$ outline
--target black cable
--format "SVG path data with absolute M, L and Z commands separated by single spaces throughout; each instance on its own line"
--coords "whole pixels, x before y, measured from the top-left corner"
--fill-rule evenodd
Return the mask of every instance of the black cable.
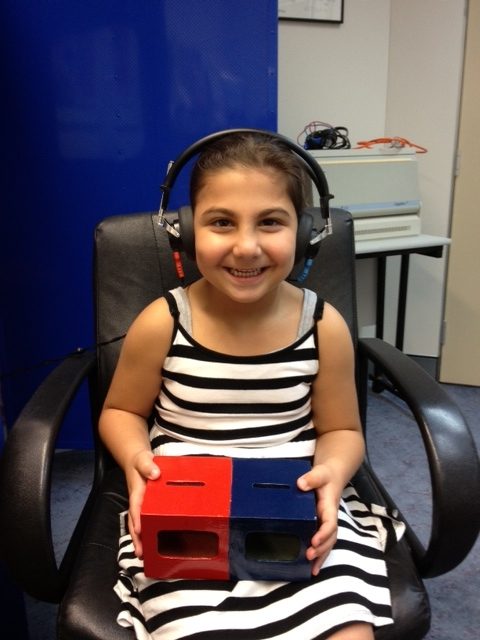
M 316 120 L 307 124 L 297 137 L 298 144 L 302 144 L 301 141 L 302 136 L 306 136 L 302 146 L 307 150 L 334 149 L 351 149 L 351 144 L 349 138 L 349 133 L 347 128 L 343 126 L 334 126 L 326 122 Z
M 121 340 L 126 336 L 126 333 L 107 340 L 103 341 L 84 347 L 79 347 L 72 351 L 62 356 L 55 357 L 42 360 L 27 367 L 23 367 L 11 370 L 4 373 L 0 373 L 0 381 L 5 379 L 14 377 L 18 375 L 26 374 L 41 368 L 60 363 L 66 359 L 73 356 L 78 355 L 87 351 L 92 351 L 98 348 L 104 347 Z
M 352 147 L 348 137 L 348 128 L 341 126 L 316 130 L 306 135 L 304 145 L 305 149 L 312 150 L 325 150 L 348 149 Z

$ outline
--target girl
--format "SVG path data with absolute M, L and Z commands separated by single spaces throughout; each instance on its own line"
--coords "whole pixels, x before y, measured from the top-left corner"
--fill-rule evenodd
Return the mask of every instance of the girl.
M 208 146 L 201 154 L 192 172 L 190 193 L 197 265 L 202 277 L 186 289 L 180 287 L 146 307 L 129 329 L 100 419 L 100 435 L 125 473 L 129 495 L 128 530 L 122 532 L 119 557 L 120 575 L 115 589 L 122 602 L 119 624 L 134 627 L 137 638 L 185 639 L 252 638 L 372 640 L 374 627 L 392 623 L 388 582 L 383 554 L 386 534 L 381 522 L 359 500 L 349 482 L 364 457 L 364 444 L 358 413 L 354 379 L 354 355 L 348 328 L 338 312 L 310 291 L 299 289 L 286 281 L 294 265 L 298 217 L 305 205 L 305 172 L 297 155 L 275 137 L 262 133 L 231 133 Z M 237 457 L 313 459 L 312 470 L 297 480 L 301 491 L 316 491 L 319 527 L 306 554 L 312 565 L 312 580 L 301 583 L 246 581 L 156 581 L 143 576 L 140 510 L 147 479 L 158 478 L 162 470 L 153 461 L 153 455 L 179 455 L 210 454 Z M 149 433 L 147 421 L 154 408 L 155 421 Z

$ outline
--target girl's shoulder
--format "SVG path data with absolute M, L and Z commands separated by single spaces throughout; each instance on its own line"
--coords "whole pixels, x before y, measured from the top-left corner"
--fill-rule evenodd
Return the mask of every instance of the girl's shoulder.
M 327 338 L 329 342 L 340 340 L 347 343 L 351 343 L 351 335 L 350 330 L 345 320 L 338 310 L 334 306 L 327 302 L 324 302 L 322 315 L 320 319 L 317 323 L 317 334 L 324 342 Z
M 164 351 L 165 347 L 170 344 L 174 323 L 173 317 L 170 312 L 169 305 L 165 297 L 161 297 L 154 300 L 137 315 L 130 327 L 127 334 L 127 343 L 143 350 L 154 349 Z
M 165 321 L 172 318 L 170 311 L 170 308 L 167 296 L 163 296 L 154 300 L 149 304 L 139 313 L 134 322 L 135 323 L 140 323 L 148 325 L 153 324 L 155 326 L 158 320 Z

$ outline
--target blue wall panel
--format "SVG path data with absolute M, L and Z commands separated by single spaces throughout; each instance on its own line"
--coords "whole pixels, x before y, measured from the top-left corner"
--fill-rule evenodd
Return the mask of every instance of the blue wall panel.
M 91 244 L 94 225 L 106 215 L 156 209 L 167 162 L 197 138 L 219 129 L 245 125 L 276 130 L 277 70 L 277 4 L 275 0 L 79 0 L 6 0 L 0 8 L 0 44 L 2 60 L 2 96 L 1 115 L 5 169 L 2 173 L 1 268 L 1 327 L 2 391 L 9 425 L 49 366 L 36 364 L 90 344 L 93 340 L 91 292 Z M 88 431 L 75 421 L 63 437 L 62 446 L 82 447 L 90 444 Z M 186 178 L 182 176 L 171 199 L 172 207 L 186 202 Z

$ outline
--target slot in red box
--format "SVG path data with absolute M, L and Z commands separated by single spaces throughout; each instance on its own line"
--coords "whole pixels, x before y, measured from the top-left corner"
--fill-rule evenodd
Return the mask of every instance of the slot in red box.
M 154 459 L 161 471 L 160 479 L 148 481 L 141 511 L 142 542 L 144 550 L 144 571 L 146 576 L 165 579 L 184 578 L 226 580 L 230 579 L 229 566 L 229 524 L 232 476 L 232 460 L 228 458 L 212 457 L 172 457 L 162 456 Z

